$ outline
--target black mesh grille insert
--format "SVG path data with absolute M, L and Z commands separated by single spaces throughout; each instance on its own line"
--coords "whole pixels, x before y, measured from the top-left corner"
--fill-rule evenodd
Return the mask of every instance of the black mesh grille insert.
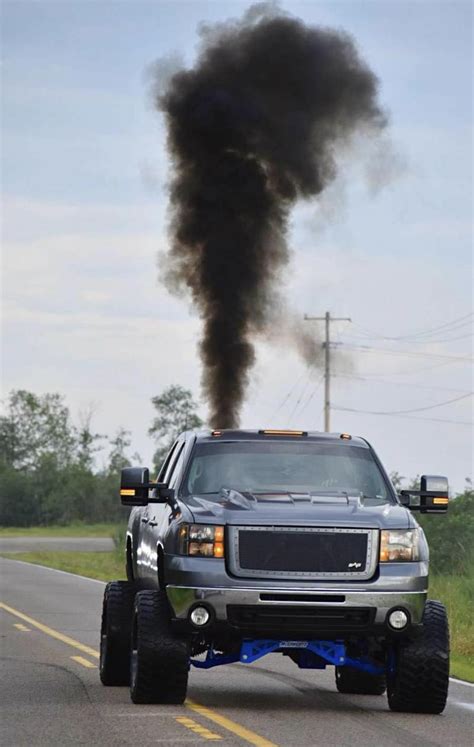
M 231 624 L 241 629 L 251 631 L 258 631 L 262 633 L 277 632 L 294 634 L 315 632 L 328 630 L 341 632 L 362 630 L 372 623 L 375 615 L 375 609 L 359 607 L 348 608 L 312 607 L 264 606 L 265 605 L 247 606 L 228 605 L 227 610 L 228 619 Z
M 362 572 L 366 569 L 367 546 L 368 536 L 366 532 L 306 531 L 270 530 L 250 530 L 240 529 L 238 537 L 239 565 L 241 570 L 247 570 L 280 573 L 339 573 Z

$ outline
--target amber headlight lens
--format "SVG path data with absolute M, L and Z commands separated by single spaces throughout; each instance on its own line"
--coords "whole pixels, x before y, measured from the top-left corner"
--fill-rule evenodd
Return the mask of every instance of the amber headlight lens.
M 419 540 L 419 529 L 412 529 L 410 530 L 384 530 L 381 532 L 380 555 L 380 562 L 397 562 L 416 561 L 420 559 Z
M 224 526 L 190 525 L 184 525 L 180 527 L 179 536 L 179 552 L 182 554 L 195 556 L 224 558 Z

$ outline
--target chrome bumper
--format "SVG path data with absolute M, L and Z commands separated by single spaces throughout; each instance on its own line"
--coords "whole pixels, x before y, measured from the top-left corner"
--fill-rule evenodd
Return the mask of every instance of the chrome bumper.
M 173 610 L 175 619 L 186 619 L 192 606 L 199 602 L 204 602 L 214 610 L 216 621 L 227 621 L 227 605 L 293 606 L 306 606 L 343 608 L 347 607 L 370 607 L 376 609 L 374 624 L 383 624 L 389 610 L 395 607 L 402 607 L 409 612 L 413 625 L 421 622 L 427 595 L 427 591 L 352 591 L 340 590 L 328 591 L 324 589 L 301 590 L 291 589 L 291 595 L 296 597 L 299 593 L 305 597 L 299 600 L 288 601 L 289 590 L 276 589 L 228 588 L 209 588 L 168 585 L 166 589 L 168 598 Z M 261 594 L 269 595 L 276 598 L 271 601 L 261 600 Z M 324 601 L 310 601 L 311 596 L 320 597 L 324 596 Z M 346 599 L 342 602 L 330 600 L 342 596 Z

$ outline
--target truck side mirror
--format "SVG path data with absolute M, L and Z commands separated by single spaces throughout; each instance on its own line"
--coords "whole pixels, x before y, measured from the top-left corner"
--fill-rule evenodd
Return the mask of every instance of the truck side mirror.
M 141 467 L 139 468 L 126 468 L 121 470 L 121 480 L 120 493 L 122 506 L 144 506 L 150 503 L 164 503 L 168 501 L 172 501 L 174 497 L 174 490 L 168 488 L 166 483 L 149 482 L 149 469 Z M 149 495 L 150 490 L 154 490 L 154 495 Z
M 120 494 L 122 506 L 142 506 L 148 504 L 148 499 L 149 469 L 141 467 L 137 468 L 126 468 L 121 470 L 121 477 Z
M 401 503 L 412 511 L 418 510 L 422 513 L 429 513 L 446 512 L 448 508 L 449 498 L 449 491 L 448 480 L 445 476 L 422 475 L 420 485 L 420 490 L 402 490 L 400 496 Z

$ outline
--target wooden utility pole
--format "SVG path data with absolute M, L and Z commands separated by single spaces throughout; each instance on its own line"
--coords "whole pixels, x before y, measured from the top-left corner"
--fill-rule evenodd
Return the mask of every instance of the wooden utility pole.
M 310 321 L 325 321 L 325 341 L 323 344 L 325 351 L 325 363 L 324 378 L 325 382 L 324 399 L 324 432 L 330 432 L 330 381 L 331 375 L 330 346 L 330 323 L 333 321 L 346 321 L 351 322 L 351 319 L 347 317 L 331 317 L 330 313 L 328 310 L 323 317 L 311 317 L 305 314 L 304 319 Z

